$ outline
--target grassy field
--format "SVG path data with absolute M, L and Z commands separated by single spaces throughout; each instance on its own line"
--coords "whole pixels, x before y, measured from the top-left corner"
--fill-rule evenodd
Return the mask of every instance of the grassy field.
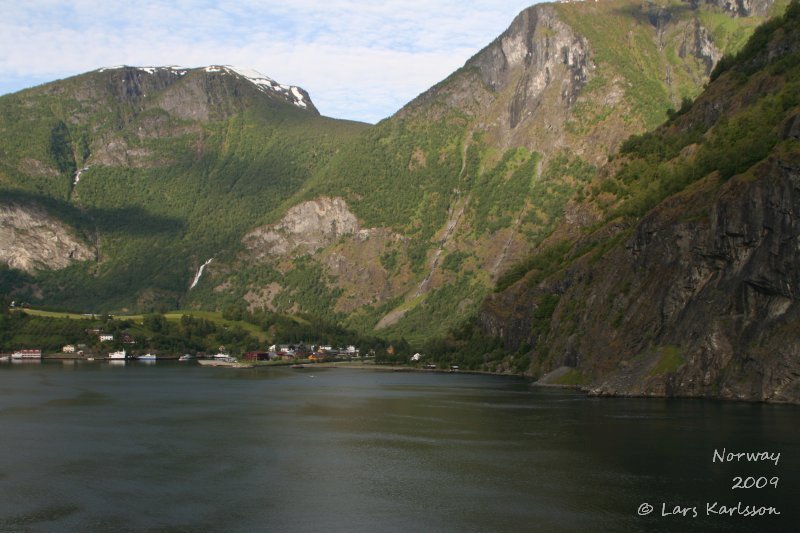
M 268 341 L 267 334 L 256 325 L 241 321 L 228 320 L 223 318 L 221 312 L 187 310 L 185 311 L 174 311 L 163 314 L 168 321 L 178 322 L 183 315 L 189 315 L 197 318 L 201 318 L 222 326 L 231 327 L 240 327 L 263 342 Z M 98 318 L 105 315 L 97 315 L 62 312 L 40 310 L 29 308 L 23 308 L 22 311 L 30 315 L 54 318 L 65 318 L 77 320 Z M 144 315 L 140 314 L 134 315 L 112 315 L 117 320 L 129 320 L 139 324 L 143 323 Z

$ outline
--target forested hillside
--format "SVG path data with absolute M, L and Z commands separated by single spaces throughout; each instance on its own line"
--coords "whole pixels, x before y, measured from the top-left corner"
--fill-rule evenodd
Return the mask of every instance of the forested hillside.
M 42 305 L 89 311 L 235 310 L 239 313 L 303 314 L 360 332 L 421 343 L 470 322 L 494 287 L 506 288 L 535 269 L 542 278 L 567 254 L 572 242 L 618 215 L 639 216 L 696 177 L 672 160 L 610 158 L 621 145 L 626 153 L 651 150 L 651 136 L 625 141 L 687 111 L 723 54 L 739 51 L 757 24 L 784 9 L 786 1 L 709 2 L 606 0 L 536 5 L 521 12 L 505 32 L 453 74 L 375 126 L 320 117 L 303 89 L 282 85 L 254 72 L 231 68 L 127 67 L 104 69 L 0 97 L 0 260 L 10 266 L 0 270 L 0 283 L 18 299 Z M 668 148 L 671 157 L 696 144 L 700 130 L 688 129 Z M 659 179 L 641 180 L 641 173 L 654 173 Z M 749 161 L 732 164 L 733 173 Z
M 124 68 L 101 70 L 0 98 L 0 183 L 3 205 L 14 205 L 45 212 L 71 227 L 75 236 L 95 252 L 93 259 L 50 271 L 45 250 L 37 270 L 27 272 L 27 289 L 18 298 L 40 300 L 49 305 L 85 310 L 174 309 L 182 304 L 198 267 L 209 258 L 234 258 L 245 230 L 269 219 L 342 144 L 367 125 L 319 117 L 309 100 L 301 107 L 281 94 L 269 94 L 235 72 L 220 67 L 194 70 Z M 17 234 L 31 230 L 23 226 Z M 3 254 L 14 254 L 11 246 Z
M 370 130 L 334 156 L 293 201 L 318 203 L 320 198 L 342 198 L 336 216 L 356 217 L 359 228 L 336 232 L 336 239 L 302 251 L 246 238 L 249 252 L 230 275 L 209 278 L 230 297 L 253 309 L 263 307 L 281 311 L 303 308 L 357 328 L 421 341 L 444 332 L 470 317 L 498 280 L 553 236 L 576 237 L 581 226 L 601 221 L 601 213 L 584 206 L 598 169 L 629 135 L 655 127 L 696 97 L 722 53 L 739 49 L 755 26 L 772 12 L 780 12 L 786 3 L 754 2 L 744 8 L 723 3 L 653 2 L 612 1 L 537 5 L 522 12 L 505 33 L 467 62 L 464 67 Z M 300 227 L 292 214 L 278 225 Z M 284 235 L 273 226 L 264 226 L 259 233 Z

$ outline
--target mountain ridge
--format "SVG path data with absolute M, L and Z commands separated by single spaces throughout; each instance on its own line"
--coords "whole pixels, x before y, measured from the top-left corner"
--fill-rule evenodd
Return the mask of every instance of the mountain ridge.
M 501 289 L 551 272 L 548 258 L 565 256 L 558 243 L 586 239 L 585 230 L 602 223 L 613 209 L 646 212 L 662 192 L 635 178 L 606 179 L 626 162 L 614 153 L 632 133 L 643 133 L 673 114 L 689 117 L 683 104 L 699 93 L 723 50 L 738 50 L 760 18 L 740 15 L 779 9 L 771 0 L 745 3 L 679 2 L 642 3 L 626 0 L 604 2 L 537 5 L 523 11 L 502 34 L 457 71 L 378 125 L 368 126 L 318 116 L 236 74 L 198 70 L 181 76 L 171 69 L 100 71 L 0 99 L 0 187 L 25 190 L 34 198 L 57 198 L 64 204 L 54 204 L 98 250 L 98 261 L 38 273 L 21 291 L 59 305 L 109 309 L 231 309 L 313 315 L 367 334 L 378 334 L 419 343 L 445 336 L 478 312 L 484 333 L 501 335 L 512 355 L 495 352 L 497 346 L 488 341 L 479 365 L 537 373 L 556 369 L 557 358 L 529 367 L 530 330 L 509 340 L 501 311 L 492 319 L 491 302 L 503 302 L 497 295 L 482 303 L 499 282 Z M 526 309 L 527 293 L 519 292 L 520 326 L 544 331 L 546 311 L 568 314 L 552 296 Z M 595 236 L 597 254 L 622 236 L 603 225 L 610 240 Z

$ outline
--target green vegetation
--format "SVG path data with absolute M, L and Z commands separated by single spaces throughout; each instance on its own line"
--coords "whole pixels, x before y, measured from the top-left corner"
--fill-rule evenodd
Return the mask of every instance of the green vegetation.
M 597 78 L 612 79 L 621 75 L 625 80 L 626 99 L 630 110 L 625 119 L 629 121 L 641 116 L 647 129 L 652 128 L 664 120 L 664 111 L 671 103 L 668 88 L 662 80 L 667 61 L 659 49 L 658 43 L 652 37 L 653 29 L 645 11 L 637 6 L 625 5 L 617 9 L 594 9 L 589 17 L 585 10 L 568 4 L 555 4 L 559 13 L 580 35 L 585 36 L 592 45 L 593 59 L 598 67 Z M 595 122 L 605 118 L 607 111 L 603 110 L 597 116 L 596 107 L 584 110 L 592 116 L 582 119 L 580 113 L 577 118 L 583 122 Z M 689 17 L 682 6 L 675 4 L 666 8 L 675 19 Z M 692 77 L 693 72 L 676 71 L 676 76 Z M 585 129 L 585 124 L 572 126 L 578 134 Z
M 411 300 L 408 310 L 401 322 L 382 331 L 382 334 L 397 338 L 402 337 L 415 344 L 421 344 L 434 335 L 444 335 L 450 329 L 459 325 L 467 317 L 472 315 L 488 289 L 474 278 L 470 273 L 463 273 L 454 282 L 432 290 L 426 294 Z
M 533 286 L 542 280 L 548 277 L 560 269 L 564 265 L 567 254 L 572 248 L 572 244 L 566 241 L 561 241 L 542 250 L 530 256 L 524 261 L 516 265 L 506 272 L 498 281 L 495 288 L 495 292 L 501 292 L 509 287 L 525 276 L 530 272 L 535 272 L 529 279 L 529 285 Z
M 533 321 L 531 329 L 533 334 L 539 336 L 546 334 L 550 329 L 552 316 L 559 301 L 560 296 L 556 294 L 545 294 L 539 301 L 538 305 L 533 314 Z
M 454 272 L 459 272 L 462 268 L 464 262 L 470 255 L 468 252 L 458 251 L 449 252 L 442 263 L 442 269 Z
M 633 136 L 622 145 L 620 152 L 625 158 L 618 172 L 596 184 L 589 190 L 595 201 L 605 208 L 608 222 L 624 215 L 632 219 L 639 218 L 666 198 L 682 190 L 695 181 L 716 172 L 723 180 L 744 172 L 763 159 L 781 143 L 793 143 L 781 140 L 784 119 L 800 104 L 800 63 L 793 60 L 798 54 L 794 53 L 775 60 L 775 65 L 780 65 L 780 79 L 772 79 L 769 92 L 756 89 L 766 76 L 775 76 L 775 66 L 771 72 L 753 70 L 753 65 L 762 55 L 769 39 L 781 40 L 800 32 L 797 2 L 793 2 L 785 16 L 765 25 L 766 30 L 759 29 L 748 44 L 724 70 L 731 70 L 730 76 L 739 77 L 741 90 L 754 93 L 750 105 L 731 115 L 722 116 L 716 123 L 703 126 L 695 119 L 692 128 L 681 127 L 685 118 L 692 119 L 692 106 L 685 103 L 665 125 L 651 132 Z M 538 252 L 506 273 L 497 284 L 497 291 L 503 290 L 532 270 L 537 272 L 530 283 L 537 283 L 555 272 L 570 259 L 583 255 L 566 243 L 558 243 Z M 594 256 L 599 257 L 622 237 L 625 233 L 615 235 L 613 240 L 599 244 Z M 698 146 L 693 157 L 679 157 L 688 145 Z
M 468 320 L 455 327 L 447 334 L 429 341 L 423 346 L 423 352 L 441 368 L 448 368 L 452 365 L 457 365 L 460 369 L 472 370 L 498 371 L 502 362 L 510 359 L 500 340 L 483 335 L 474 320 Z
M 40 348 L 46 353 L 60 352 L 65 344 L 84 344 L 88 353 L 101 354 L 124 348 L 132 352 L 156 350 L 166 355 L 174 355 L 189 352 L 215 352 L 222 344 L 234 354 L 259 347 L 259 340 L 252 336 L 242 327 L 221 325 L 211 321 L 182 314 L 179 320 L 168 320 L 161 314 L 149 314 L 142 316 L 141 322 L 122 317 L 114 318 L 108 316 L 72 318 L 56 318 L 45 313 L 15 311 L 0 315 L 0 351 L 10 351 L 22 348 Z M 114 342 L 100 342 L 93 328 L 115 336 Z M 136 344 L 122 344 L 122 334 L 129 334 Z
M 236 306 L 230 306 L 223 312 L 150 313 L 142 315 L 112 316 L 105 315 L 95 316 L 30 309 L 11 310 L 5 305 L 0 316 L 0 352 L 9 352 L 17 349 L 40 348 L 46 353 L 60 352 L 65 344 L 85 344 L 87 353 L 100 354 L 124 348 L 132 353 L 157 351 L 164 355 L 177 355 L 185 353 L 215 353 L 222 345 L 230 353 L 239 355 L 247 351 L 264 350 L 273 343 L 317 343 L 337 346 L 356 345 L 362 354 L 374 356 L 378 364 L 404 364 L 415 351 L 406 340 L 361 335 L 336 324 L 308 316 L 296 317 L 263 311 L 252 313 Z M 115 335 L 114 342 L 100 342 L 93 329 Z M 128 334 L 136 344 L 122 344 L 122 334 Z
M 665 200 L 703 179 L 702 187 L 711 191 L 732 179 L 747 181 L 761 178 L 768 162 L 776 160 L 796 160 L 800 152 L 800 142 L 789 134 L 789 126 L 800 113 L 800 49 L 797 44 L 800 33 L 800 2 L 795 0 L 782 17 L 757 30 L 752 40 L 721 69 L 699 103 L 684 102 L 665 124 L 651 132 L 631 137 L 623 145 L 613 164 L 600 174 L 588 175 L 593 185 L 575 193 L 575 198 L 600 208 L 604 216 L 599 223 L 584 230 L 584 235 L 576 241 L 551 241 L 508 272 L 498 281 L 496 289 L 501 292 L 525 277 L 531 289 L 549 278 L 553 282 L 541 287 L 552 292 L 559 284 L 558 273 L 568 271 L 576 259 L 586 258 L 589 267 L 629 238 L 642 216 L 659 206 L 678 209 L 676 204 L 662 204 Z M 532 313 L 533 325 L 529 338 L 544 336 L 543 343 L 536 345 L 537 354 L 546 359 L 553 315 L 559 312 L 562 319 L 557 335 L 576 333 L 575 324 L 567 318 L 575 313 L 569 301 L 559 306 L 559 296 L 546 292 L 539 296 L 534 290 L 536 307 Z M 663 347 L 651 376 L 674 372 L 685 362 L 677 347 Z M 607 319 L 614 328 L 625 327 L 625 309 L 619 309 Z M 708 209 L 700 203 L 684 216 L 696 221 L 708 216 Z M 625 295 L 631 290 L 629 281 L 619 291 Z M 710 112 L 711 107 L 725 110 L 717 114 Z
M 395 119 L 382 122 L 362 135 L 358 143 L 351 144 L 334 157 L 324 174 L 304 192 L 303 199 L 312 199 L 322 194 L 343 196 L 360 220 L 368 227 L 388 227 L 413 237 L 419 242 L 427 242 L 444 223 L 452 197 L 452 190 L 457 187 L 461 163 L 460 148 L 462 144 L 463 129 L 453 124 L 463 124 L 465 119 L 455 112 L 439 121 L 428 122 L 418 119 Z
M 511 226 L 513 219 L 522 208 L 536 180 L 536 168 L 541 156 L 529 152 L 523 148 L 506 151 L 500 161 L 490 170 L 478 174 L 474 164 L 468 166 L 467 178 L 471 181 L 471 207 L 473 230 L 477 233 L 494 233 L 504 228 Z M 475 158 L 476 145 L 470 145 L 471 158 Z
M 622 146 L 621 153 L 628 157 L 618 173 L 593 189 L 593 194 L 610 193 L 621 202 L 608 211 L 610 218 L 620 215 L 635 217 L 641 216 L 665 198 L 682 190 L 694 181 L 714 173 L 724 180 L 745 172 L 768 155 L 782 141 L 784 122 L 787 115 L 800 104 L 800 61 L 790 62 L 799 55 L 792 54 L 776 63 L 783 67 L 779 79 L 771 79 L 769 90 L 756 89 L 771 74 L 765 71 L 751 72 L 754 53 L 749 43 L 741 53 L 746 63 L 728 67 L 730 77 L 741 77 L 741 90 L 752 94 L 752 101 L 748 107 L 720 118 L 716 123 L 703 127 L 698 125 L 684 131 L 679 127 L 680 116 L 653 132 L 631 138 Z M 693 157 L 678 157 L 682 150 L 691 144 L 698 146 Z M 760 28 L 751 42 L 757 42 L 764 39 Z M 800 31 L 796 20 L 791 31 Z M 690 109 L 683 114 L 692 114 Z
M 21 312 L 8 312 L 6 307 L 6 312 L 0 313 L 0 352 L 10 352 L 17 349 L 28 349 L 39 348 L 47 352 L 60 351 L 65 344 L 72 343 L 81 343 L 88 344 L 94 340 L 85 330 L 96 322 L 89 320 L 75 320 L 63 318 L 41 317 L 28 316 Z
M 587 83 L 570 112 L 563 152 L 541 154 L 507 143 L 500 115 L 488 116 L 460 92 L 477 80 L 476 69 L 461 69 L 399 114 L 373 127 L 316 116 L 268 97 L 232 76 L 200 81 L 201 72 L 190 73 L 167 88 L 148 86 L 148 77 L 139 71 L 136 90 L 120 91 L 119 72 L 94 72 L 35 89 L 0 98 L 0 193 L 4 200 L 43 208 L 72 227 L 98 254 L 98 260 L 31 276 L 0 269 L 0 286 L 23 300 L 60 309 L 162 313 L 178 309 L 224 309 L 229 317 L 261 306 L 275 310 L 272 322 L 238 326 L 204 318 L 219 328 L 239 328 L 260 341 L 284 328 L 298 335 L 310 324 L 346 324 L 364 335 L 393 308 L 407 311 L 400 321 L 384 331 L 401 345 L 445 334 L 473 315 L 497 273 L 487 267 L 489 254 L 516 257 L 518 244 L 536 252 L 501 277 L 496 290 L 503 290 L 524 277 L 534 286 L 588 252 L 595 261 L 619 243 L 620 233 L 607 240 L 589 235 L 577 247 L 559 241 L 566 213 L 602 215 L 605 223 L 621 216 L 631 222 L 669 196 L 714 171 L 725 179 L 745 171 L 778 146 L 782 116 L 797 103 L 797 63 L 789 58 L 773 66 L 772 75 L 781 79 L 759 103 L 710 127 L 694 117 L 690 98 L 696 95 L 707 71 L 706 61 L 677 52 L 699 16 L 718 45 L 741 51 L 714 74 L 732 71 L 745 84 L 757 56 L 758 41 L 772 38 L 763 29 L 747 46 L 742 45 L 754 19 L 730 18 L 705 5 L 695 10 L 684 3 L 670 0 L 656 4 L 615 3 L 613 7 L 563 4 L 552 7 L 590 47 Z M 323 195 L 344 197 L 364 228 L 392 228 L 401 238 L 377 253 L 384 271 L 413 286 L 427 276 L 434 252 L 440 253 L 433 284 L 446 283 L 415 299 L 407 294 L 344 314 L 335 309 L 347 289 L 312 255 L 268 264 L 243 253 L 242 236 L 255 227 L 277 221 L 293 205 Z M 668 115 L 668 125 L 625 142 L 617 175 L 601 177 L 584 149 L 603 123 L 634 132 L 661 122 Z M 198 86 L 209 92 L 196 109 L 165 108 L 165 100 L 180 101 Z M 546 335 L 558 300 L 540 305 L 533 334 Z M 523 368 L 527 355 L 523 353 L 506 360 L 493 357 L 480 363 Z M 199 265 L 211 257 L 216 260 L 196 288 L 187 289 Z M 497 105 L 506 103 L 509 93 L 497 90 Z M 75 187 L 73 176 L 91 162 Z M 542 27 L 543 35 L 554 37 L 560 32 Z M 171 328 L 179 315 L 164 315 Z M 572 140 L 590 134 L 579 148 Z M 676 23 L 665 33 L 663 20 Z M 598 106 L 593 95 L 608 97 Z
M 45 86 L 0 98 L 0 192 L 4 198 L 25 205 L 37 204 L 78 229 L 89 240 L 100 239 L 101 263 L 76 265 L 62 271 L 42 272 L 37 278 L 47 304 L 89 310 L 165 310 L 179 307 L 197 266 L 210 257 L 229 256 L 239 250 L 241 235 L 258 224 L 274 220 L 284 208 L 283 203 L 304 186 L 314 172 L 366 125 L 318 117 L 287 104 L 277 103 L 246 84 L 240 85 L 238 100 L 233 100 L 232 92 L 213 96 L 220 99 L 210 121 L 198 122 L 178 118 L 159 108 L 159 95 L 193 82 L 189 76 L 161 92 L 155 90 L 135 104 L 109 95 L 105 106 L 81 97 L 88 92 L 105 93 L 105 75 L 96 72 L 57 82 L 62 90 L 55 96 Z M 78 186 L 71 188 L 73 174 L 92 152 L 111 163 L 94 165 L 82 172 Z M 235 77 L 226 76 L 223 83 L 238 84 Z M 73 116 L 85 117 L 79 125 L 68 119 Z M 213 301 L 206 300 L 195 303 L 213 306 Z
M 685 361 L 684 357 L 680 354 L 678 346 L 665 346 L 660 349 L 661 354 L 657 363 L 649 373 L 650 376 L 655 376 L 673 373 L 677 371 L 678 369 Z
M 577 369 L 571 369 L 553 381 L 553 384 L 568 386 L 580 386 L 588 384 L 590 379 Z
M 769 59 L 764 54 L 768 44 L 774 40 L 782 41 L 793 39 L 793 33 L 797 31 L 800 8 L 797 1 L 792 1 L 787 6 L 783 16 L 776 17 L 760 25 L 751 36 L 744 47 L 737 47 L 729 51 L 716 65 L 710 76 L 712 81 L 716 80 L 722 73 L 736 66 L 738 71 L 748 75 L 763 67 Z

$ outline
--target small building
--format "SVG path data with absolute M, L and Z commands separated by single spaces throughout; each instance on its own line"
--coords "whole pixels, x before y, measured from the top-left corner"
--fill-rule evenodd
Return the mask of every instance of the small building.
M 62 353 L 75 353 L 76 349 L 75 345 L 68 344 L 68 345 L 63 346 L 62 351 Z
M 128 333 L 123 333 L 121 336 L 121 340 L 123 344 L 136 344 L 136 342 L 132 335 Z
M 270 356 L 268 352 L 259 352 L 256 351 L 252 352 L 245 352 L 243 356 L 243 360 L 254 361 L 262 361 L 269 360 Z
M 416 362 L 421 360 L 423 356 L 423 355 L 419 353 L 415 353 L 411 358 L 411 362 L 412 361 Z
M 102 342 L 110 342 L 114 340 L 114 335 L 112 334 L 105 334 L 101 333 L 100 335 L 99 333 L 99 340 Z

